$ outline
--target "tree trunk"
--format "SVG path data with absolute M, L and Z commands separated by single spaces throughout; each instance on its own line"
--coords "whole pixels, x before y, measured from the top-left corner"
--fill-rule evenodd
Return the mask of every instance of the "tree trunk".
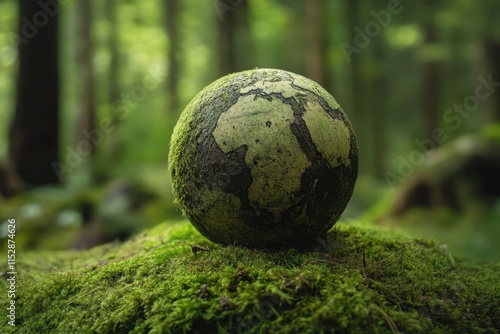
M 91 0 L 78 0 L 77 5 L 79 13 L 79 34 L 80 38 L 79 49 L 79 60 L 81 84 L 80 89 L 80 109 L 77 138 L 77 146 L 83 151 L 88 152 L 83 157 L 87 173 L 91 178 L 95 176 L 94 159 L 98 143 L 94 140 L 90 139 L 96 126 L 95 116 L 94 85 L 94 74 L 92 62 L 93 54 L 93 47 L 91 31 L 92 13 L 92 7 Z
M 307 76 L 324 87 L 325 83 L 324 76 L 324 56 L 322 38 L 322 4 L 321 0 L 310 0 L 306 2 L 306 9 L 307 39 L 306 62 Z
M 59 179 L 52 167 L 52 163 L 58 160 L 59 136 L 59 95 L 58 16 L 55 8 L 52 16 L 45 12 L 36 1 L 28 0 L 19 0 L 19 17 L 25 19 L 19 22 L 20 39 L 19 44 L 19 65 L 17 87 L 17 97 L 14 118 L 9 131 L 9 155 L 7 183 L 11 183 L 14 188 L 18 186 L 12 184 L 17 177 L 31 186 L 39 186 L 58 183 Z
M 251 69 L 255 66 L 253 45 L 250 32 L 249 13 L 249 6 L 247 0 L 234 1 L 224 0 L 219 0 L 216 5 L 217 33 L 217 48 L 218 70 L 218 77 L 223 76 L 234 72 Z
M 235 67 L 232 72 L 239 71 L 248 70 L 256 67 L 254 47 L 251 33 L 250 20 L 250 12 L 248 0 L 241 0 L 234 10 L 235 19 L 235 32 L 232 36 L 234 40 L 233 44 L 236 49 L 234 64 Z
M 105 14 L 109 24 L 108 47 L 110 54 L 110 63 L 108 73 L 108 103 L 110 108 L 118 102 L 120 97 L 120 75 L 119 66 L 120 62 L 119 43 L 119 29 L 118 22 L 116 15 L 117 0 L 107 0 L 105 4 Z M 107 157 L 106 164 L 111 167 L 115 165 L 122 159 L 124 144 L 124 140 L 119 129 L 109 135 L 109 145 L 104 153 Z M 121 122 L 122 122 L 120 113 L 115 113 L 111 112 L 110 116 L 114 125 L 119 127 Z
M 178 25 L 177 21 L 179 9 L 179 4 L 178 0 L 165 0 L 165 10 L 166 30 L 169 41 L 168 62 L 168 69 L 169 73 L 167 79 L 166 85 L 167 95 L 167 110 L 170 114 L 176 112 L 179 105 L 178 98 L 179 65 L 178 59 L 179 45 Z
M 108 46 L 110 54 L 110 63 L 108 75 L 108 81 L 109 79 L 108 88 L 109 86 L 108 99 L 110 104 L 118 100 L 120 92 L 119 83 L 119 58 L 118 35 L 118 25 L 116 17 L 116 0 L 107 0 L 105 5 L 106 15 L 109 22 L 110 27 L 109 29 Z
M 388 83 L 387 74 L 387 59 L 386 46 L 382 35 L 372 41 L 373 45 L 373 56 L 372 83 L 373 91 L 371 100 L 373 108 L 371 108 L 372 115 L 371 119 L 373 140 L 374 155 L 373 160 L 373 169 L 375 176 L 382 179 L 385 171 L 386 137 L 386 114 L 387 104 L 386 102 L 389 98 L 387 90 Z
M 488 60 L 489 66 L 489 73 L 491 73 L 493 81 L 498 82 L 500 81 L 500 41 L 488 41 L 486 45 L 486 55 Z M 500 122 L 500 92 L 496 91 L 491 95 L 495 100 L 493 104 L 493 111 L 491 121 L 496 122 Z
M 441 85 L 440 61 L 436 59 L 431 59 L 424 62 L 423 75 L 421 83 L 421 90 L 423 105 L 422 103 L 424 119 L 424 131 L 423 136 L 428 138 L 439 125 Z M 437 27 L 432 21 L 425 23 L 424 30 L 424 34 L 425 44 L 429 45 L 438 44 Z M 438 9 L 436 4 L 431 0 L 427 0 L 428 6 L 428 13 L 434 13 Z
M 370 115 L 368 112 L 367 98 L 368 86 L 366 83 L 366 64 L 363 58 L 363 54 L 369 51 L 362 47 L 360 54 L 353 54 L 350 64 L 351 104 L 350 116 L 352 124 L 357 136 L 357 140 L 359 148 L 360 168 L 360 173 L 368 173 L 372 172 L 371 163 L 371 158 L 373 151 L 372 141 L 369 135 L 370 131 Z M 360 8 L 361 2 L 357 0 L 349 0 L 347 6 L 347 12 L 349 31 L 348 38 L 350 44 L 354 44 L 356 33 L 353 27 L 363 27 L 362 20 L 360 16 Z
M 232 10 L 224 12 L 222 17 L 217 17 L 218 23 L 217 25 L 218 29 L 218 37 L 217 41 L 218 47 L 218 52 L 217 56 L 218 62 L 218 76 L 220 77 L 236 71 L 236 62 L 234 36 L 236 27 L 234 10 L 238 10 L 233 8 Z
M 422 82 L 422 91 L 424 118 L 424 127 L 425 125 L 424 136 L 426 137 L 430 136 L 434 129 L 436 129 L 439 125 L 438 119 L 440 102 L 440 91 L 439 93 L 440 85 L 439 64 L 435 61 L 431 61 L 424 65 L 424 70 Z

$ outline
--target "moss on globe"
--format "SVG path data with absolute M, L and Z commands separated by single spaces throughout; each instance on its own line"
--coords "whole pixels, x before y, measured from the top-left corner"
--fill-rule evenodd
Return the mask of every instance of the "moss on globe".
M 169 157 L 169 169 L 175 197 L 183 212 L 197 229 L 210 240 L 218 243 L 270 248 L 303 246 L 311 243 L 330 229 L 340 217 L 352 194 L 358 171 L 358 150 L 354 133 L 348 119 L 334 98 L 318 84 L 302 76 L 287 71 L 272 69 L 256 69 L 227 75 L 206 87 L 190 102 L 181 115 L 172 135 Z

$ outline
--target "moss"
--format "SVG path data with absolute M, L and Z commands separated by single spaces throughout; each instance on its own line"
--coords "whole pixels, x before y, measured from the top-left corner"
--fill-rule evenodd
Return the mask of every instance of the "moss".
M 121 332 L 207 332 L 293 332 L 297 333 L 318 332 L 462 332 L 491 333 L 500 330 L 500 289 L 498 279 L 500 265 L 491 263 L 472 263 L 452 257 L 445 248 L 434 242 L 414 238 L 362 224 L 338 224 L 328 234 L 328 242 L 308 251 L 289 250 L 269 252 L 209 243 L 188 222 L 174 224 L 164 223 L 124 243 L 107 244 L 82 253 L 71 252 L 25 253 L 18 258 L 17 313 L 17 331 L 29 333 L 56 332 L 93 332 L 98 333 Z M 0 318 L 5 319 L 6 301 L 2 298 Z M 14 332 L 13 327 L 3 327 L 8 332 Z

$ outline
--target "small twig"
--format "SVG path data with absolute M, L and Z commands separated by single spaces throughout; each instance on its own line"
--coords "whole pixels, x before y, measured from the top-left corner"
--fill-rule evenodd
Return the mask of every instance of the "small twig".
M 377 309 L 381 312 L 384 317 L 390 328 L 392 333 L 400 333 L 395 323 L 394 322 L 386 312 L 381 309 L 378 305 L 374 304 Z
M 209 248 L 196 245 L 189 244 L 189 246 L 190 246 L 193 253 L 195 254 L 200 251 L 210 251 L 210 249 Z
M 404 252 L 406 250 L 406 246 L 402 246 L 401 248 L 395 251 L 391 254 L 385 258 L 378 261 L 377 260 L 377 264 L 379 264 L 386 261 L 390 259 L 394 256 L 400 253 L 400 252 Z

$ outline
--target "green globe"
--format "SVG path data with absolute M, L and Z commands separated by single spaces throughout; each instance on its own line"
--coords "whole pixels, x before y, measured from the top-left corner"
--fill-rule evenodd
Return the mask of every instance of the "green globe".
M 305 246 L 327 232 L 340 217 L 352 194 L 358 171 L 358 151 L 355 135 L 347 117 L 333 97 L 318 84 L 300 75 L 278 69 L 256 69 L 227 75 L 206 87 L 190 102 L 181 115 L 172 135 L 169 157 L 169 169 L 175 197 L 183 212 L 195 227 L 207 238 L 217 243 L 269 248 Z

